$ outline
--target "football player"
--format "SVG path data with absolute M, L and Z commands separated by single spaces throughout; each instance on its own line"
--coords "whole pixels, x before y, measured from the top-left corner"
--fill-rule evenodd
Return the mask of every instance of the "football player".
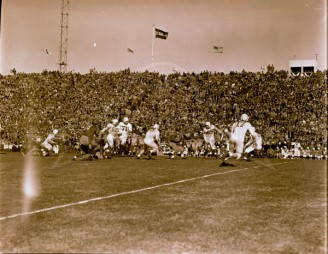
M 113 154 L 119 140 L 118 138 L 120 133 L 120 129 L 118 125 L 118 121 L 117 119 L 113 119 L 111 123 L 108 123 L 106 127 L 101 130 L 101 133 L 106 133 L 107 131 L 106 141 L 106 145 L 104 146 L 104 150 L 108 149 L 109 153 L 108 158 L 112 158 L 111 157 Z
M 218 148 L 215 144 L 215 133 L 219 133 L 221 137 L 219 138 L 222 139 L 223 133 L 216 127 L 209 122 L 207 122 L 206 121 L 205 126 L 203 129 L 203 135 L 205 146 L 206 146 L 210 147 L 211 151 L 214 151 L 218 149 Z M 219 154 L 219 150 L 217 153 Z
M 129 142 L 127 143 L 132 144 L 131 143 L 132 125 L 129 122 L 129 121 L 128 117 L 124 117 L 123 122 L 120 122 L 118 127 L 120 131 L 120 137 L 119 135 L 120 145 L 124 151 L 126 148 L 127 142 L 129 139 Z
M 255 128 L 253 126 L 254 135 L 250 135 L 250 137 L 249 141 L 245 144 L 245 148 L 244 151 L 247 155 L 248 156 L 243 158 L 247 161 L 251 161 L 251 152 L 255 150 L 261 150 L 262 148 L 262 137 L 259 133 L 255 132 Z
M 88 155 L 88 160 L 92 160 L 96 158 L 96 153 L 98 153 L 100 149 L 100 145 L 98 144 L 96 139 L 97 139 L 99 132 L 99 127 L 100 123 L 96 120 L 94 120 L 89 128 L 84 131 L 80 138 L 80 148 L 82 152 L 82 153 L 79 157 L 83 160 L 84 155 Z M 73 156 L 73 160 L 77 160 L 77 156 Z
M 59 147 L 55 141 L 55 137 L 58 133 L 58 130 L 56 129 L 54 129 L 52 133 L 48 134 L 47 138 L 42 142 L 40 146 L 41 146 L 42 155 L 44 156 L 48 156 L 52 153 L 54 153 L 58 154 L 59 150 Z
M 222 162 L 220 165 L 221 167 L 226 166 L 234 166 L 231 164 L 225 162 L 230 158 L 240 159 L 244 150 L 244 147 L 245 135 L 248 130 L 252 136 L 255 136 L 255 132 L 253 126 L 248 122 L 249 118 L 247 114 L 242 114 L 240 120 L 236 122 L 232 125 L 231 132 L 225 131 L 229 139 L 228 140 L 228 153 L 225 153 L 222 158 Z
M 142 154 L 146 151 L 148 152 L 148 159 L 152 159 L 151 154 L 155 152 L 158 153 L 159 149 L 160 137 L 159 126 L 160 125 L 156 124 L 150 128 L 146 133 L 146 135 L 144 139 L 144 147 L 139 153 L 137 156 L 137 159 L 140 159 Z

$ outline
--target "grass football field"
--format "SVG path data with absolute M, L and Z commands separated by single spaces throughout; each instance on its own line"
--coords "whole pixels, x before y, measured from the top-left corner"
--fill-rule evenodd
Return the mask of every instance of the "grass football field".
M 326 219 L 327 201 L 327 161 L 302 160 L 255 159 L 251 162 L 230 160 L 236 167 L 219 167 L 219 160 L 208 158 L 194 158 L 169 160 L 165 157 L 158 157 L 154 160 L 137 160 L 132 157 L 115 157 L 110 160 L 94 161 L 71 161 L 73 154 L 62 154 L 57 157 L 35 157 L 31 158 L 23 157 L 18 153 L 0 154 L 0 251 L 4 253 L 317 253 L 326 253 L 327 249 Z M 27 199 L 22 190 L 26 167 L 34 172 L 29 180 L 38 192 L 38 197 Z

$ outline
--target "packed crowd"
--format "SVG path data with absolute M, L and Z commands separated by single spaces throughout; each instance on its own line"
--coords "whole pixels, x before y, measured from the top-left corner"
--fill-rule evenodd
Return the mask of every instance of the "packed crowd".
M 265 145 L 275 145 L 281 142 L 297 141 L 304 147 L 323 145 L 327 142 L 327 85 L 326 81 L 327 71 L 319 71 L 309 76 L 293 77 L 285 71 L 269 71 L 264 73 L 242 72 L 232 72 L 228 74 L 215 72 L 189 73 L 175 73 L 166 76 L 155 72 L 132 72 L 128 69 L 117 72 L 102 73 L 91 70 L 88 74 L 52 72 L 45 71 L 41 73 L 17 73 L 13 71 L 11 75 L 0 76 L 0 107 L 1 139 L 8 143 L 21 144 L 31 132 L 38 136 L 45 137 L 52 129 L 58 129 L 62 138 L 75 141 L 94 119 L 98 119 L 104 126 L 114 118 L 128 117 L 137 133 L 157 122 L 160 126 L 162 140 L 180 143 L 190 139 L 202 137 L 201 129 L 206 120 L 222 129 L 227 127 L 243 113 L 247 113 L 253 126 L 257 127 L 257 132 L 262 134 Z

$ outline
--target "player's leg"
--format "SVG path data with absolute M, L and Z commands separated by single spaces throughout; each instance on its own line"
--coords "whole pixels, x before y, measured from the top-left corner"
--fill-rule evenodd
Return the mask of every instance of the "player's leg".
M 55 144 L 57 145 L 53 145 L 53 149 L 52 149 L 54 153 L 54 154 L 58 154 L 59 152 L 59 145 Z
M 256 148 L 257 147 L 255 143 L 251 144 L 244 149 L 244 153 L 245 153 L 244 159 L 247 161 L 251 161 L 251 154 Z
M 237 159 L 237 160 L 241 158 L 244 148 L 244 144 L 243 142 L 245 141 L 241 140 L 237 140 L 239 141 L 235 142 L 235 152 L 230 152 L 229 155 L 232 159 L 233 158 Z
M 120 145 L 121 153 L 125 155 L 127 152 L 127 142 L 128 136 L 124 134 L 119 137 L 120 141 Z
M 151 148 L 149 154 L 149 159 L 153 159 L 152 158 L 151 156 L 153 152 L 154 153 L 158 154 L 159 150 L 158 146 L 153 140 L 152 143 L 151 141 L 149 145 Z
M 137 157 L 137 158 L 141 158 L 140 157 L 146 150 L 148 153 L 148 159 L 152 159 L 151 154 L 156 151 L 157 153 L 158 149 L 157 145 L 153 140 L 145 139 L 144 142 L 144 149 L 140 151 L 140 152 Z
M 143 146 L 139 152 L 137 156 L 137 159 L 140 159 L 141 157 L 145 152 L 146 151 L 148 150 L 148 146 L 145 142 L 143 145 Z
M 149 144 L 151 141 L 152 140 L 144 139 L 143 141 L 143 145 L 141 150 L 140 151 L 137 156 L 137 159 L 140 159 L 141 157 L 145 152 L 146 151 L 150 150 L 149 149 Z
M 83 160 L 93 157 L 90 154 L 90 152 L 89 145 L 84 144 L 80 144 L 80 148 L 81 152 L 78 156 L 74 156 L 72 160 Z
M 209 143 L 212 154 L 212 156 L 217 158 L 219 154 L 219 149 L 217 145 L 215 144 L 215 140 L 213 139 L 209 141 L 211 142 Z
M 228 166 L 227 160 L 229 159 L 229 150 L 231 147 L 231 146 L 228 141 L 226 144 L 222 146 L 221 151 L 222 151 L 221 154 L 221 162 L 220 167 Z
M 92 153 L 91 151 L 93 158 L 94 159 L 101 159 L 102 157 L 102 155 L 100 151 L 100 146 L 99 144 L 97 145 L 93 145 L 92 148 Z
M 113 135 L 109 134 L 108 134 L 106 138 L 106 139 L 108 146 L 105 150 L 107 154 L 107 158 L 109 159 L 113 156 L 114 150 L 114 139 Z
M 104 159 L 104 148 L 106 144 L 105 138 L 103 137 L 102 136 L 98 142 L 99 146 L 99 159 Z
M 44 143 L 41 143 L 40 147 L 41 147 L 42 156 L 49 156 L 51 154 L 53 147 L 51 146 L 52 145 L 46 142 L 42 142 Z
M 234 166 L 234 165 L 227 162 L 230 157 L 231 151 L 234 151 L 236 146 L 235 142 L 230 141 L 226 143 L 225 147 L 222 148 L 222 154 L 220 167 L 230 166 Z
M 113 150 L 113 154 L 119 154 L 119 150 L 121 145 L 121 142 L 118 136 L 114 136 L 114 143 Z
M 76 160 L 80 159 L 83 160 L 87 155 L 87 159 L 90 155 L 89 146 L 89 139 L 86 135 L 82 135 L 79 140 L 79 142 L 75 145 L 77 146 L 76 149 L 79 154 L 74 156 L 72 160 Z
M 204 144 L 203 142 L 204 146 L 204 150 L 205 152 L 204 156 L 207 156 L 205 157 L 209 156 L 212 151 L 211 146 L 211 142 L 209 138 L 207 137 L 205 138 L 204 139 Z
M 133 150 L 132 142 L 132 138 L 133 137 L 129 136 L 128 135 L 125 147 L 127 155 L 131 155 L 133 154 L 132 150 Z

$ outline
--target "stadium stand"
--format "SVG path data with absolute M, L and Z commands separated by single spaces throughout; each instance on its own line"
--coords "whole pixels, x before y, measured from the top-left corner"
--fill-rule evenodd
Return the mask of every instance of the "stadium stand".
M 147 127 L 159 122 L 161 129 L 161 134 L 164 140 L 181 142 L 201 135 L 202 125 L 206 120 L 224 129 L 244 112 L 251 116 L 250 121 L 262 135 L 266 146 L 275 146 L 296 141 L 301 143 L 303 147 L 326 146 L 327 136 L 327 86 L 326 81 L 327 71 L 319 71 L 308 76 L 291 76 L 285 71 L 270 71 L 263 73 L 245 72 L 233 72 L 226 74 L 218 72 L 184 73 L 174 73 L 166 76 L 155 72 L 133 72 L 128 69 L 117 72 L 104 73 L 93 70 L 86 74 L 70 72 L 64 73 L 57 71 L 44 71 L 40 73 L 21 73 L 14 71 L 9 75 L 0 75 L 0 120 L 2 127 L 2 139 L 6 143 L 21 144 L 29 131 L 43 137 L 53 128 L 59 129 L 62 136 L 73 145 L 75 140 L 95 117 L 104 125 L 112 119 L 127 116 L 134 127 Z

